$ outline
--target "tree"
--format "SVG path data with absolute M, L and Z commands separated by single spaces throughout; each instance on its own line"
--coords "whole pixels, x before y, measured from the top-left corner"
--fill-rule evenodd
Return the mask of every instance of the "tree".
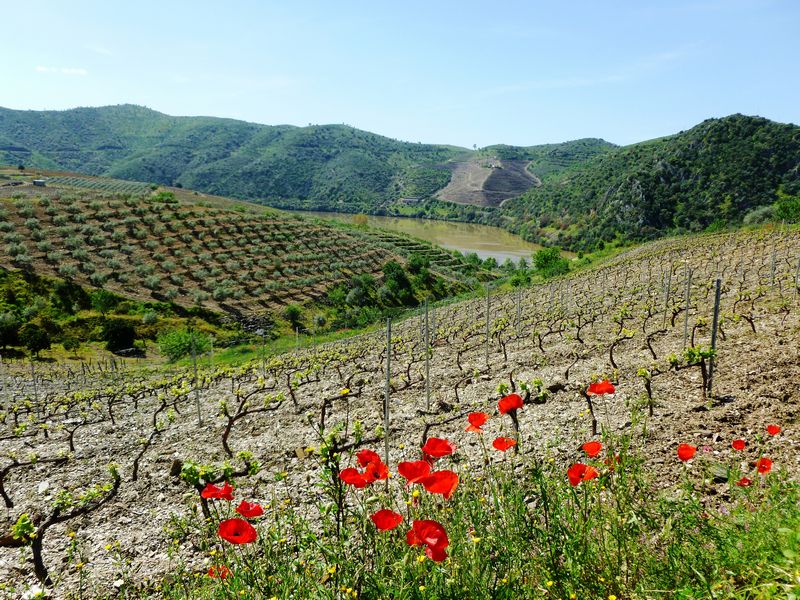
M 540 249 L 534 256 L 534 265 L 537 271 L 546 279 L 567 273 L 569 270 L 569 262 L 561 256 L 560 249 L 551 247 Z
M 91 304 L 94 309 L 101 313 L 103 317 L 117 305 L 118 299 L 115 295 L 108 291 L 103 289 L 99 289 L 91 293 Z
M 194 353 L 199 354 L 209 351 L 211 347 L 211 342 L 209 336 L 203 333 L 193 330 L 181 329 L 177 329 L 166 332 L 159 336 L 157 341 L 161 354 L 167 357 L 170 362 L 174 362 L 192 353 L 192 348 L 194 345 Z
M 287 306 L 284 310 L 284 316 L 291 326 L 293 330 L 301 328 L 301 321 L 303 314 L 303 310 L 298 306 L 293 304 Z
M 27 323 L 19 330 L 19 338 L 21 342 L 34 356 L 38 358 L 40 351 L 51 348 L 51 340 L 49 334 L 41 327 L 33 323 Z
M 55 285 L 52 296 L 52 300 L 58 309 L 67 314 L 74 314 L 76 309 L 81 309 L 91 307 L 91 301 L 89 295 L 78 285 L 73 282 L 59 282 Z
M 18 332 L 19 334 L 20 323 L 19 319 L 12 312 L 7 312 L 0 315 L 0 346 L 3 349 L 10 345 L 16 345 L 19 341 Z
M 422 269 L 430 269 L 430 259 L 426 256 L 417 252 L 415 252 L 410 255 L 408 262 L 408 269 L 410 273 L 415 274 L 419 274 Z
M 393 300 L 398 304 L 407 306 L 416 303 L 413 292 L 412 286 L 405 271 L 401 265 L 395 261 L 389 261 L 383 266 L 384 282 L 383 286 L 387 292 L 382 295 L 389 297 L 382 300 Z
M 80 340 L 73 336 L 65 336 L 62 340 L 62 345 L 65 351 L 74 353 L 76 351 L 80 348 Z
M 116 352 L 124 349 L 133 348 L 135 339 L 135 331 L 130 322 L 124 319 L 117 318 L 107 320 L 103 325 L 102 332 L 102 336 L 106 343 L 106 349 L 112 352 Z

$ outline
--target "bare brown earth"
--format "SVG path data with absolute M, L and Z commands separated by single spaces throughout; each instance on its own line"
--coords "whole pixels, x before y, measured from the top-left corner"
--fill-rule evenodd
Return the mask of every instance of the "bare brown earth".
M 528 161 L 520 160 L 502 160 L 494 158 L 477 158 L 451 164 L 452 174 L 449 184 L 437 194 L 438 199 L 461 204 L 472 204 L 478 206 L 500 206 L 505 200 L 518 196 L 540 182 L 527 169 Z
M 541 379 L 551 391 L 544 404 L 527 404 L 519 416 L 524 454 L 548 457 L 565 467 L 580 458 L 579 445 L 593 436 L 583 391 L 593 378 L 609 376 L 617 383 L 617 394 L 595 404 L 598 426 L 614 433 L 632 433 L 667 487 L 679 472 L 675 448 L 682 441 L 702 448 L 691 470 L 703 464 L 753 461 L 766 424 L 781 424 L 783 433 L 764 442 L 763 451 L 775 461 L 775 468 L 796 477 L 800 470 L 800 391 L 800 298 L 795 287 L 800 231 L 781 233 L 765 231 L 663 241 L 632 251 L 601 268 L 521 292 L 519 323 L 514 293 L 491 297 L 490 319 L 493 332 L 486 363 L 484 298 L 436 309 L 431 382 L 433 406 L 426 411 L 423 350 L 418 317 L 396 324 L 393 332 L 389 467 L 417 458 L 424 433 L 454 440 L 464 468 L 478 469 L 479 446 L 474 434 L 464 433 L 467 412 L 480 409 L 494 415 L 486 427 L 488 439 L 509 431 L 509 423 L 496 415 L 497 384 Z M 123 382 L 52 378 L 39 384 L 37 402 L 23 374 L 3 387 L 2 467 L 37 454 L 39 463 L 7 471 L 4 487 L 12 503 L 0 520 L 1 535 L 25 512 L 41 520 L 61 490 L 79 491 L 109 479 L 105 465 L 117 462 L 122 481 L 118 494 L 98 509 L 47 530 L 43 558 L 55 580 L 55 598 L 77 592 L 79 580 L 86 598 L 137 582 L 158 581 L 177 566 L 204 571 L 210 558 L 185 537 L 173 545 L 168 533 L 173 515 L 187 515 L 197 504 L 198 492 L 169 473 L 175 459 L 242 466 L 235 453 L 249 450 L 263 466 L 258 475 L 235 478 L 240 497 L 263 502 L 275 511 L 282 502 L 313 518 L 318 491 L 311 485 L 319 472 L 314 459 L 298 449 L 319 445 L 315 429 L 323 418 L 326 424 L 363 422 L 366 439 L 373 438 L 382 421 L 384 335 L 380 333 L 277 357 L 263 366 L 203 373 L 199 398 L 203 424 L 198 426 L 190 373 L 180 372 L 169 377 L 128 374 Z M 689 345 L 708 346 L 715 277 L 721 277 L 721 316 L 714 395 L 703 396 L 699 367 L 670 369 L 669 355 L 682 353 L 687 268 L 693 269 L 688 320 Z M 35 582 L 28 552 L 0 546 L 0 580 L 22 588 Z M 223 435 L 228 419 L 219 413 L 222 401 L 233 415 L 248 394 L 251 409 L 265 409 L 237 419 L 227 440 L 233 457 L 224 450 Z M 637 370 L 663 371 L 653 377 L 654 415 L 647 418 L 645 386 Z M 729 442 L 739 436 L 752 442 L 744 456 L 733 456 Z M 707 501 L 716 502 L 725 495 L 728 483 L 719 483 Z M 68 556 L 68 545 L 75 542 L 80 559 Z M 70 459 L 61 464 L 43 462 L 63 455 Z M 79 396 L 64 395 L 64 387 L 80 390 Z M 383 441 L 366 444 L 380 450 Z

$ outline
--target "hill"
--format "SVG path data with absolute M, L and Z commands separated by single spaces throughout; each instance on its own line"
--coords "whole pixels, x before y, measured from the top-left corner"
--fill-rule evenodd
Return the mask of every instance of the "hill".
M 435 298 L 465 289 L 472 275 L 488 275 L 438 247 L 405 237 L 306 219 L 247 203 L 176 189 L 169 190 L 140 183 L 63 174 L 46 178 L 46 187 L 31 186 L 30 176 L 21 176 L 13 171 L 5 171 L 6 183 L 0 182 L 0 227 L 4 243 L 0 248 L 0 267 L 70 280 L 80 285 L 107 289 L 130 299 L 169 302 L 187 308 L 198 306 L 240 317 L 323 299 L 333 287 L 346 285 L 352 278 L 368 275 L 381 282 L 385 265 L 392 260 L 404 266 L 413 255 L 423 256 L 430 269 L 424 284 Z
M 462 148 L 402 142 L 342 125 L 325 125 L 304 127 L 263 125 L 228 119 L 205 117 L 173 117 L 140 106 L 122 105 L 61 111 L 19 111 L 0 108 L 0 163 L 80 172 L 195 189 L 211 193 L 291 207 L 354 212 L 374 212 L 378 207 L 404 197 L 426 197 L 447 184 L 450 174 L 443 164 L 473 152 Z
M 769 207 L 783 196 L 790 205 L 800 193 L 800 127 L 742 115 L 734 115 L 721 119 L 710 119 L 687 131 L 663 138 L 606 151 L 563 168 L 541 171 L 542 185 L 532 188 L 520 197 L 503 204 L 503 217 L 527 239 L 569 247 L 576 250 L 593 248 L 618 236 L 628 239 L 647 239 L 669 232 L 701 231 L 708 228 L 734 225 L 769 217 Z
M 505 201 L 521 195 L 531 188 L 541 184 L 540 177 L 559 171 L 617 147 L 600 139 L 582 139 L 556 144 L 548 144 L 526 147 L 502 145 L 489 146 L 481 149 L 476 156 L 469 159 L 450 163 L 452 174 L 449 184 L 435 195 L 439 199 L 453 203 L 493 207 L 501 206 Z
M 680 590 L 684 598 L 742 597 L 784 598 L 798 586 L 798 445 L 800 353 L 796 269 L 800 231 L 790 228 L 676 238 L 645 245 L 595 269 L 529 289 L 482 298 L 437 307 L 430 348 L 422 341 L 419 318 L 394 323 L 389 349 L 383 331 L 252 362 L 237 368 L 202 363 L 199 378 L 189 369 L 153 374 L 131 371 L 91 377 L 37 364 L 39 388 L 31 378 L 29 362 L 3 364 L 14 387 L 0 418 L 3 455 L 0 488 L 7 510 L 0 515 L 0 577 L 15 598 L 37 582 L 57 597 L 240 598 L 259 588 L 262 597 L 349 598 L 545 598 L 570 598 L 649 598 L 655 590 Z M 261 505 L 265 515 L 250 520 L 259 533 L 256 543 L 234 547 L 218 539 L 219 521 L 250 510 L 243 500 Z M 407 543 L 414 520 L 435 519 L 450 537 L 446 561 Z M 358 481 L 377 449 L 392 475 L 386 482 Z M 377 532 L 370 516 L 383 507 L 400 512 L 401 528 Z M 409 482 L 408 465 L 454 480 Z M 586 395 L 590 382 L 612 378 L 614 395 Z M 501 415 L 497 400 L 511 392 L 520 393 L 520 407 Z M 715 278 L 721 278 L 719 330 L 712 333 Z M 207 493 L 232 482 L 233 503 Z M 480 430 L 465 430 L 469 413 L 485 413 Z M 691 463 L 679 461 L 679 443 L 698 450 Z M 442 449 L 420 466 L 421 447 Z M 585 477 L 573 482 L 572 469 L 589 464 Z M 220 564 L 231 571 L 225 582 L 213 577 Z M 715 385 L 705 387 L 713 355 Z

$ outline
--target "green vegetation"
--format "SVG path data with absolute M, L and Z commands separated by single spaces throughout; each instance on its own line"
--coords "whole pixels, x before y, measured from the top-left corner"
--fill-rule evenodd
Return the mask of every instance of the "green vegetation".
M 190 188 L 210 193 L 260 201 L 283 207 L 372 212 L 382 204 L 406 197 L 427 197 L 448 183 L 450 173 L 439 165 L 471 152 L 462 148 L 401 142 L 339 124 L 302 127 L 261 125 L 228 119 L 200 117 L 172 117 L 139 106 L 123 105 L 98 108 L 35 112 L 0 109 L 0 140 L 7 140 L 0 150 L 0 163 L 15 164 L 22 160 L 30 167 L 65 170 Z M 103 190 L 139 193 L 141 189 L 117 189 L 101 182 Z M 70 185 L 87 185 L 79 181 L 70 181 Z
M 569 263 L 566 259 L 562 257 L 560 251 L 556 248 L 543 248 L 534 255 L 534 265 L 536 269 L 543 278 L 548 279 L 565 274 L 569 271 Z
M 203 311 L 191 311 L 170 303 L 148 302 L 137 302 L 100 289 L 90 293 L 76 283 L 43 277 L 27 272 L 0 270 L 0 346 L 5 357 L 19 357 L 23 348 L 35 357 L 55 344 L 61 344 L 65 351 L 74 353 L 83 346 L 97 342 L 113 352 L 135 348 L 141 353 L 148 340 L 155 340 L 161 333 L 180 326 L 196 313 L 208 319 L 198 318 L 204 330 L 213 332 L 224 343 L 241 335 L 240 328 L 234 323 L 221 328 L 216 317 Z
M 666 234 L 701 231 L 770 220 L 797 221 L 800 189 L 798 126 L 740 115 L 707 120 L 686 132 L 621 148 L 595 138 L 529 147 L 490 146 L 475 152 L 461 148 L 400 142 L 341 125 L 297 127 L 260 125 L 225 119 L 172 117 L 137 106 L 122 106 L 39 112 L 0 109 L 1 162 L 37 168 L 65 169 L 189 188 L 264 203 L 281 208 L 381 214 L 466 221 L 499 226 L 519 234 L 531 241 L 577 250 L 598 250 L 610 242 L 651 239 Z M 433 199 L 433 195 L 450 181 L 451 163 L 476 157 L 531 161 L 528 167 L 543 183 L 497 209 L 458 205 Z M 52 182 L 112 192 L 143 193 L 148 184 L 58 176 Z M 219 284 L 209 293 L 222 302 L 230 297 L 230 285 Z M 15 247 L 16 262 L 24 264 L 30 255 Z
M 531 161 L 527 169 L 539 178 L 558 172 L 602 154 L 609 152 L 618 147 L 602 139 L 586 138 L 567 142 L 524 147 L 501 145 L 489 146 L 481 149 L 480 154 L 505 160 L 524 160 Z
M 211 346 L 211 337 L 198 331 L 183 328 L 169 331 L 164 333 L 158 337 L 158 343 L 161 354 L 168 358 L 169 362 L 174 362 L 186 356 L 190 356 L 192 353 L 201 354 L 210 350 Z
M 170 528 L 175 545 L 188 543 L 209 550 L 212 560 L 205 576 L 197 577 L 189 565 L 175 572 L 176 578 L 159 589 L 163 598 L 237 598 L 258 590 L 263 597 L 354 598 L 601 598 L 605 599 L 659 597 L 667 590 L 681 598 L 791 598 L 797 589 L 800 534 L 800 487 L 784 473 L 770 473 L 772 462 L 746 473 L 720 459 L 699 457 L 689 469 L 681 452 L 656 471 L 644 466 L 649 452 L 646 426 L 636 436 L 606 436 L 584 445 L 587 464 L 560 465 L 550 451 L 544 456 L 506 451 L 518 443 L 512 438 L 498 437 L 491 448 L 481 439 L 484 469 L 456 454 L 439 459 L 413 487 L 409 481 L 421 463 L 400 463 L 407 468 L 383 486 L 388 470 L 376 453 L 368 449 L 341 455 L 345 425 L 320 432 L 321 446 L 310 449 L 318 467 L 317 495 L 319 522 L 313 523 L 298 515 L 294 507 L 274 501 L 269 505 L 240 505 L 239 489 L 202 483 L 219 480 L 212 465 L 184 465 L 183 479 L 212 500 L 199 500 L 203 510 L 186 511 L 190 518 L 175 517 Z M 714 479 L 729 491 L 719 501 L 707 501 L 708 482 Z M 378 474 L 365 483 L 358 470 L 364 465 Z M 662 481 L 668 477 L 682 482 L 665 490 Z
M 648 239 L 670 233 L 694 232 L 741 224 L 752 214 L 776 203 L 776 215 L 791 221 L 796 212 L 796 198 L 800 191 L 800 175 L 796 168 L 800 161 L 800 129 L 796 125 L 776 123 L 760 118 L 736 115 L 725 118 L 708 120 L 688 131 L 669 137 L 611 150 L 543 178 L 543 185 L 504 205 L 503 217 L 512 217 L 510 227 L 531 241 L 582 250 L 599 248 L 615 239 L 632 240 Z
M 469 263 L 432 245 L 396 235 L 298 218 L 260 207 L 215 198 L 213 203 L 198 199 L 192 192 L 151 190 L 141 195 L 109 194 L 92 189 L 79 190 L 53 185 L 43 188 L 7 189 L 0 193 L 0 231 L 6 246 L 0 245 L 0 256 L 8 267 L 34 272 L 102 290 L 93 292 L 89 304 L 104 317 L 121 298 L 177 304 L 190 311 L 196 307 L 234 315 L 278 312 L 288 304 L 306 305 L 322 298 L 331 288 L 361 274 L 377 275 L 390 260 L 402 263 L 414 252 L 424 253 L 430 260 L 430 284 L 437 283 L 437 296 L 456 294 L 478 282 L 471 277 L 492 277 Z M 68 310 L 67 304 L 87 303 L 87 298 L 65 298 L 61 309 Z

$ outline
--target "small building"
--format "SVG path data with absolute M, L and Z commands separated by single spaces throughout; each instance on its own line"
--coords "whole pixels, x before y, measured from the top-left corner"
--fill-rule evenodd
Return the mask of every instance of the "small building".
M 45 187 L 45 180 L 43 179 L 34 179 L 32 182 L 34 186 Z

